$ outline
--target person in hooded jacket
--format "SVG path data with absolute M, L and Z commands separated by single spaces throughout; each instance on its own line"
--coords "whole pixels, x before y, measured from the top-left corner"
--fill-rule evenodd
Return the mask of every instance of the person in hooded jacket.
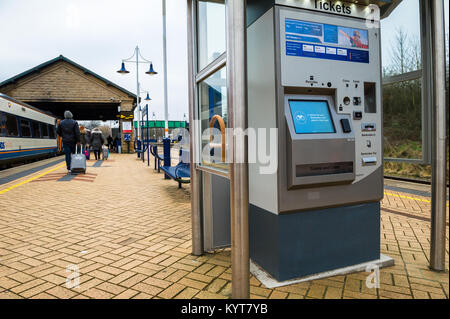
M 82 146 L 86 149 L 86 148 L 89 144 L 90 141 L 89 138 L 87 129 L 83 126 L 80 126 L 80 142 Z
M 60 122 L 56 130 L 57 134 L 61 137 L 65 155 L 66 165 L 69 175 L 71 172 L 71 154 L 75 153 L 75 149 L 76 145 L 80 145 L 80 132 L 78 123 L 73 119 L 73 114 L 67 110 L 64 114 L 65 119 Z
M 102 151 L 102 147 L 105 141 L 101 131 L 97 128 L 96 127 L 93 131 L 92 129 L 90 140 L 90 144 L 94 152 L 95 158 L 96 160 L 100 160 L 100 155 Z

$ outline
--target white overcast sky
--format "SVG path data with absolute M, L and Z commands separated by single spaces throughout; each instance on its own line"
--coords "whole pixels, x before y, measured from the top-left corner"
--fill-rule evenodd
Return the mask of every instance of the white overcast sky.
M 420 33 L 419 0 L 403 0 L 397 8 L 386 18 L 381 21 L 382 51 L 383 65 L 385 66 L 389 65 L 392 52 L 391 46 L 395 41 L 395 36 L 399 28 L 402 28 L 407 33 L 410 38 L 415 38 L 419 39 Z M 449 16 L 449 0 L 444 0 L 445 8 L 446 32 L 448 36 Z
M 160 73 L 153 77 L 146 75 L 147 65 L 141 65 L 140 72 L 141 89 L 149 91 L 152 100 L 149 104 L 151 111 L 156 113 L 158 119 L 164 119 L 163 94 L 162 21 L 161 0 L 0 0 L 0 82 L 48 60 L 55 58 L 61 54 L 132 92 L 136 92 L 136 78 L 135 67 L 128 63 L 129 75 L 116 74 L 122 60 L 132 55 L 135 47 L 139 45 L 144 58 L 154 61 L 154 67 Z M 169 120 L 182 120 L 185 113 L 188 113 L 186 7 L 186 0 L 167 0 L 167 31 Z M 389 44 L 393 42 L 396 29 L 401 26 L 411 35 L 419 35 L 418 8 L 418 0 L 404 0 L 398 9 L 387 19 L 382 22 L 383 63 L 388 65 L 390 53 Z M 448 0 L 445 0 L 447 25 L 448 27 Z
M 134 93 L 136 92 L 136 79 L 135 64 L 126 64 L 130 74 L 122 75 L 115 72 L 120 68 L 121 60 L 131 56 L 138 44 L 145 59 L 153 61 L 155 70 L 160 74 L 153 76 L 144 74 L 150 66 L 141 64 L 139 77 L 142 90 L 148 90 L 152 99 L 149 104 L 150 110 L 155 112 L 158 119 L 164 119 L 162 28 L 162 0 L 0 0 L 0 82 L 62 54 L 66 57 Z M 188 112 L 186 13 L 186 0 L 167 0 L 167 30 L 169 119 L 182 120 L 184 114 Z

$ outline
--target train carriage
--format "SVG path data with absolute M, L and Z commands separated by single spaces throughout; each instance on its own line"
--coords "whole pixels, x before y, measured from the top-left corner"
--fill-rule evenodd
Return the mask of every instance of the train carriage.
M 16 162 L 24 162 L 35 159 L 56 156 L 61 149 L 61 144 L 59 139 L 56 134 L 56 126 L 59 120 L 54 116 L 50 114 L 0 93 L 0 167 L 7 167 Z

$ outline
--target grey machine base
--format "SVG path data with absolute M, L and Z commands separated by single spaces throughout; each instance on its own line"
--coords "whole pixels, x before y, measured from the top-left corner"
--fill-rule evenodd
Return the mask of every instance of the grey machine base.
M 380 202 L 364 204 L 278 215 L 269 212 L 250 204 L 249 214 L 250 236 L 250 258 L 279 282 L 320 273 L 380 259 Z

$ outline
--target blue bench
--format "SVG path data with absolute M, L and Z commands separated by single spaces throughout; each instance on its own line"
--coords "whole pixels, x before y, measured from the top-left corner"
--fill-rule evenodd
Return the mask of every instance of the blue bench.
M 139 159 L 141 155 L 146 152 L 147 149 L 144 147 L 143 149 L 139 148 L 135 149 L 135 151 L 138 155 L 138 157 Z
M 185 183 L 190 183 L 190 166 L 189 162 L 190 160 L 189 155 L 189 151 L 185 150 L 182 150 L 180 158 L 180 162 L 175 166 L 161 166 L 161 170 L 163 170 L 167 176 L 168 176 L 178 182 L 179 186 L 179 188 L 182 188 L 182 184 Z

